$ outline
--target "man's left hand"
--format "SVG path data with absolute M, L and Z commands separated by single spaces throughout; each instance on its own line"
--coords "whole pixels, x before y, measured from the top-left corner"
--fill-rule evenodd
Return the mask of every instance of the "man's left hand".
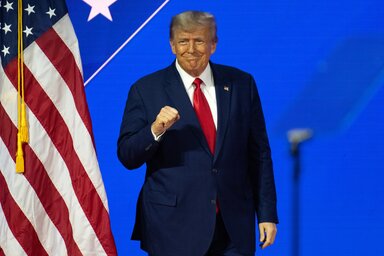
M 269 222 L 261 222 L 263 223 L 259 223 L 260 241 L 262 243 L 261 248 L 264 249 L 274 243 L 277 231 L 277 228 L 275 223 Z

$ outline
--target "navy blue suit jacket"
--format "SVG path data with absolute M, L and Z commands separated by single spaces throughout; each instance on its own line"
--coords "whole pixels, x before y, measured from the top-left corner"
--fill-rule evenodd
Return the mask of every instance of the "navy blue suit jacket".
M 123 165 L 129 169 L 134 169 L 146 164 L 146 176 L 137 204 L 136 221 L 132 239 L 140 240 L 143 249 L 156 256 L 202 256 L 208 248 L 213 236 L 216 214 L 216 199 L 218 199 L 222 216 L 227 230 L 231 239 L 239 251 L 246 253 L 255 252 L 255 212 L 259 222 L 277 222 L 276 197 L 271 155 L 261 104 L 254 79 L 250 74 L 231 67 L 210 63 L 214 78 L 217 102 L 218 118 L 215 154 L 211 154 L 195 113 L 174 63 L 171 66 L 142 78 L 131 87 L 127 101 L 118 142 L 118 156 Z M 179 111 L 180 119 L 164 134 L 159 142 L 155 141 L 150 129 L 160 109 L 166 105 L 173 107 Z

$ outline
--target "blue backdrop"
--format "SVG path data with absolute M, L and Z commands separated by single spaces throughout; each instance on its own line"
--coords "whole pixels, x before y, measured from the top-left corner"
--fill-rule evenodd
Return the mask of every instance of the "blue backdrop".
M 262 100 L 272 148 L 277 186 L 280 222 L 276 244 L 263 251 L 259 251 L 257 255 L 291 255 L 292 231 L 292 161 L 286 136 L 286 130 L 296 127 L 308 127 L 314 129 L 314 137 L 302 145 L 301 213 L 300 222 L 301 241 L 300 246 L 301 255 L 311 256 L 324 255 L 351 256 L 356 255 L 384 255 L 382 241 L 384 230 L 384 187 L 382 183 L 384 176 L 384 86 L 384 2 L 380 0 L 301 0 L 278 0 L 274 1 L 256 0 L 217 1 L 213 0 L 171 0 L 123 49 L 98 75 L 87 84 L 86 91 L 92 119 L 100 165 L 109 200 L 112 227 L 119 255 L 146 255 L 139 250 L 139 243 L 129 240 L 135 216 L 135 206 L 138 193 L 144 177 L 144 168 L 128 172 L 118 161 L 116 155 L 116 141 L 128 91 L 132 83 L 142 76 L 166 66 L 174 59 L 168 43 L 168 27 L 170 19 L 174 14 L 191 9 L 209 11 L 217 17 L 219 41 L 217 50 L 211 59 L 215 62 L 235 66 L 253 74 L 257 82 Z M 68 0 L 70 11 L 79 39 L 87 79 L 99 62 L 104 53 L 104 46 L 95 49 L 82 40 L 87 37 L 107 45 L 112 40 L 121 37 L 123 42 L 163 1 L 142 1 L 149 9 L 144 10 L 134 6 L 126 9 L 120 8 L 119 4 L 130 5 L 132 1 L 117 0 L 110 8 L 113 22 L 100 15 L 87 23 L 90 7 L 82 1 Z M 101 27 L 102 34 L 96 37 L 83 29 L 80 23 Z M 136 15 L 140 22 L 129 21 Z

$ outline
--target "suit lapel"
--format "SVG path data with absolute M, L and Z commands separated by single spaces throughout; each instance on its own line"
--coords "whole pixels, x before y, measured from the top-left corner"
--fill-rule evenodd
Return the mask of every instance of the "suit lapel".
M 211 63 L 210 62 L 214 78 L 216 96 L 217 104 L 217 113 L 218 113 L 216 142 L 215 151 L 214 161 L 216 160 L 219 153 L 223 144 L 226 132 L 229 119 L 230 107 L 230 102 L 232 91 L 232 85 L 217 65 Z
M 207 152 L 209 154 L 211 154 L 207 143 L 194 110 L 184 86 L 180 76 L 175 67 L 174 62 L 168 69 L 166 83 L 164 87 L 166 92 L 174 106 L 178 111 L 180 115 L 180 120 L 178 121 L 181 125 L 185 125 L 196 137 L 202 146 Z

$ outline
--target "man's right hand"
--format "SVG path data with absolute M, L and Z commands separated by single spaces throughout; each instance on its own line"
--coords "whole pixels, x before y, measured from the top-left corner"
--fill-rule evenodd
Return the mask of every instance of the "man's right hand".
M 177 110 L 169 106 L 164 106 L 160 111 L 156 118 L 157 119 L 153 122 L 151 127 L 152 133 L 158 136 L 162 134 L 168 129 L 177 121 L 181 118 Z

